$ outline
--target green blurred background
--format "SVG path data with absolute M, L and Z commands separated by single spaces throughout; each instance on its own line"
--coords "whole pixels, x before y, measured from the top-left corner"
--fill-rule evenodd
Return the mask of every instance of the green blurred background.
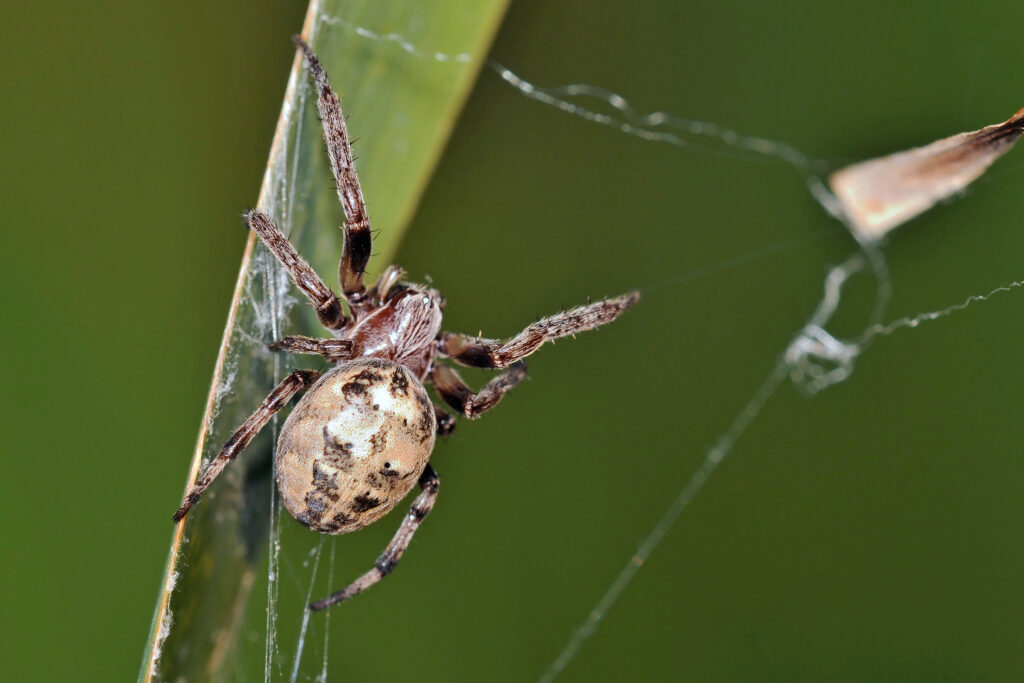
M 448 297 L 447 326 L 501 336 L 560 306 L 638 286 L 649 293 L 642 306 L 605 331 L 546 348 L 530 362 L 532 380 L 479 423 L 465 424 L 434 455 L 444 483 L 438 506 L 393 578 L 332 614 L 329 657 L 331 680 L 531 680 L 540 675 L 818 303 L 823 272 L 853 250 L 852 241 L 820 211 L 788 167 L 643 142 L 529 101 L 484 69 L 396 260 L 418 279 L 428 273 Z M 4 248 L 0 249 L 5 377 L 0 659 L 4 680 L 124 680 L 137 669 L 195 436 L 245 237 L 238 213 L 254 203 L 293 52 L 286 38 L 300 27 L 302 3 L 99 3 L 0 8 L 4 117 L 0 132 Z M 1020 293 L 1014 293 L 874 344 L 848 381 L 810 400 L 784 385 L 570 666 L 563 680 L 1018 681 L 1024 628 L 1024 501 Z M 626 95 L 640 111 L 659 109 L 787 142 L 837 165 L 1003 120 L 1024 103 L 1018 72 L 1020 4 L 945 6 L 932 3 L 564 2 L 513 2 L 491 56 L 539 85 L 590 82 Z M 895 288 L 889 318 L 940 308 L 1024 275 L 1024 162 L 1018 149 L 968 192 L 968 199 L 941 207 L 896 233 L 886 250 Z M 334 540 L 338 586 L 366 569 L 392 533 L 395 520 Z M 845 302 L 841 328 L 853 333 L 870 306 L 870 284 L 862 281 Z M 280 591 L 305 593 L 309 573 L 285 561 Z M 804 237 L 803 243 L 700 276 L 702 269 Z M 263 676 L 261 618 L 245 637 L 257 654 L 246 680 Z M 295 647 L 291 613 L 282 618 L 281 650 L 287 663 Z M 323 623 L 311 626 L 310 656 L 322 657 Z

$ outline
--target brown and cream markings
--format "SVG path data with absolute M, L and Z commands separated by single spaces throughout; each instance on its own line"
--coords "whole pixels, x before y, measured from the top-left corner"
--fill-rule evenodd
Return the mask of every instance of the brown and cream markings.
M 434 409 L 422 384 L 400 365 L 387 360 L 368 358 L 347 362 L 327 373 L 308 391 L 286 421 L 280 436 L 277 451 L 277 483 L 285 506 L 297 520 L 316 531 L 338 534 L 356 530 L 379 519 L 401 501 L 418 481 L 434 446 L 436 426 Z

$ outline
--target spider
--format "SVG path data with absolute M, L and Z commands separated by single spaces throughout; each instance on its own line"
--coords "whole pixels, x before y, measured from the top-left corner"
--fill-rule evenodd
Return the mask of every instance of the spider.
M 245 212 L 244 221 L 289 273 L 333 338 L 287 336 L 268 345 L 271 350 L 321 356 L 333 365 L 328 371 L 297 370 L 287 376 L 233 434 L 187 493 L 173 520 L 179 523 L 216 478 L 290 399 L 306 391 L 281 428 L 275 459 L 277 486 L 286 509 L 302 524 L 320 533 L 343 534 L 362 528 L 387 514 L 418 484 L 421 489 L 394 536 L 372 568 L 343 589 L 309 606 L 314 611 L 342 602 L 378 582 L 395 568 L 415 533 L 436 502 L 440 481 L 429 461 L 437 435 L 451 435 L 456 418 L 430 401 L 423 384 L 432 385 L 438 397 L 464 417 L 474 419 L 492 408 L 527 375 L 523 359 L 547 341 L 595 328 L 610 322 L 640 299 L 638 291 L 581 306 L 539 320 L 505 342 L 441 331 L 443 296 L 432 287 L 404 282 L 402 269 L 390 265 L 368 290 L 362 280 L 371 253 L 371 227 L 356 171 L 340 102 L 314 52 L 299 36 L 293 40 L 303 53 L 318 94 L 317 105 L 345 219 L 343 248 L 339 267 L 341 291 L 348 308 L 347 316 L 337 295 L 318 276 L 268 216 L 256 209 Z M 476 393 L 441 358 L 474 368 L 505 369 Z

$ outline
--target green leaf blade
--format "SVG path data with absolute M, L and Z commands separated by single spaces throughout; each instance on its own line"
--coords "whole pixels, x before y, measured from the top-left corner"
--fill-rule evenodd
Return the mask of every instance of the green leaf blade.
M 376 237 L 370 279 L 389 263 L 460 111 L 503 14 L 507 0 L 490 0 L 457 10 L 442 3 L 312 2 L 303 32 L 318 53 L 343 101 Z M 265 678 L 284 678 L 299 671 L 302 652 L 281 652 L 277 647 L 277 558 L 281 513 L 274 497 L 271 468 L 276 426 L 271 424 L 225 472 L 174 533 L 138 680 L 224 680 L 244 677 L 261 655 Z M 312 311 L 291 287 L 286 274 L 251 234 L 246 246 L 187 483 L 187 489 L 231 433 L 288 370 L 289 359 L 266 351 L 265 343 L 286 333 L 320 334 Z M 315 113 L 315 97 L 296 56 L 257 205 L 271 215 L 328 284 L 336 286 L 342 217 Z M 262 579 L 261 566 L 270 547 L 269 607 L 250 604 Z M 439 56 L 409 49 L 415 44 L 459 50 Z M 297 542 L 313 547 L 319 561 L 320 539 L 306 531 Z M 266 642 L 240 642 L 241 635 L 264 628 Z M 397 30 L 407 43 L 387 34 Z

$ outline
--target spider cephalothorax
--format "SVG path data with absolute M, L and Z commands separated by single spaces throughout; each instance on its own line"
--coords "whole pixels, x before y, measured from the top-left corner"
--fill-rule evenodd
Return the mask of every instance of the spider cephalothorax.
M 474 418 L 495 406 L 527 374 L 522 359 L 550 340 L 605 325 L 640 299 L 636 292 L 574 308 L 538 321 L 506 342 L 441 331 L 443 296 L 432 288 L 401 282 L 404 272 L 391 265 L 368 291 L 362 281 L 371 250 L 370 227 L 340 105 L 317 58 L 302 39 L 294 39 L 303 52 L 318 91 L 318 108 L 345 218 L 340 283 L 349 314 L 344 313 L 340 300 L 298 253 L 267 215 L 255 209 L 244 214 L 246 223 L 287 270 L 334 338 L 287 336 L 269 345 L 272 350 L 319 355 L 335 365 L 324 373 L 306 369 L 290 373 L 236 431 L 188 492 L 174 519 L 180 522 L 214 479 L 292 397 L 306 391 L 282 427 L 275 458 L 277 485 L 285 506 L 298 521 L 317 532 L 341 534 L 367 526 L 394 508 L 418 482 L 421 490 L 393 538 L 372 569 L 344 589 L 310 607 L 317 610 L 345 600 L 380 580 L 393 569 L 436 499 L 440 481 L 429 462 L 436 435 L 447 436 L 454 427 L 454 417 L 431 402 L 423 384 L 429 384 L 446 404 L 465 417 Z M 470 367 L 506 369 L 475 393 L 442 358 Z

